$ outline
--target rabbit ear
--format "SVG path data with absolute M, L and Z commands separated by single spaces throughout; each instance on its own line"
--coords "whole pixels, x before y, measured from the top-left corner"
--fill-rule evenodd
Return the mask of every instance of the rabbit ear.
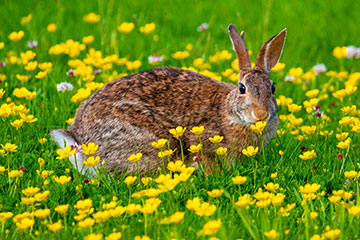
M 238 58 L 239 71 L 245 70 L 252 69 L 250 57 L 245 43 L 243 39 L 244 32 L 241 32 L 241 37 L 238 33 L 234 25 L 230 24 L 228 28 L 231 41 L 232 41 L 233 48 Z
M 255 67 L 263 71 L 269 75 L 270 71 L 278 62 L 282 52 L 284 43 L 285 42 L 286 32 L 286 28 L 279 33 L 274 36 L 264 43 L 259 52 L 256 60 Z

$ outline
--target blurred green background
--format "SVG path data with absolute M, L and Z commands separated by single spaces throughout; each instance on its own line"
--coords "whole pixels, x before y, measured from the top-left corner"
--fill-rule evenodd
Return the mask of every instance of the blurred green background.
M 284 28 L 288 28 L 288 36 L 281 61 L 293 67 L 298 66 L 308 68 L 317 63 L 326 61 L 329 68 L 339 68 L 336 59 L 331 56 L 332 49 L 336 46 L 359 45 L 360 1 L 346 0 L 322 0 L 316 1 L 310 0 L 288 1 L 259 0 L 219 1 L 166 0 L 140 1 L 119 1 L 111 0 L 95 1 L 73 0 L 69 1 L 13 0 L 2 0 L 0 11 L 0 21 L 2 26 L 0 30 L 0 40 L 7 41 L 7 35 L 12 31 L 24 29 L 20 24 L 20 18 L 32 13 L 33 17 L 32 24 L 27 26 L 33 39 L 39 41 L 46 36 L 46 26 L 53 22 L 57 24 L 58 30 L 51 37 L 51 42 L 43 43 L 47 47 L 70 38 L 78 41 L 85 35 L 94 34 L 96 39 L 102 39 L 94 42 L 94 46 L 105 53 L 110 54 L 117 51 L 120 56 L 131 56 L 140 60 L 148 58 L 143 49 L 156 53 L 169 55 L 175 51 L 184 49 L 187 43 L 193 43 L 201 56 L 207 56 L 212 54 L 218 49 L 232 49 L 227 33 L 227 27 L 231 22 L 237 27 L 238 31 L 245 30 L 245 39 L 249 49 L 257 53 L 262 43 Z M 160 36 L 158 42 L 150 41 L 152 36 L 145 36 L 135 32 L 132 38 L 122 42 L 116 27 L 123 21 L 131 21 L 142 25 L 148 22 L 155 22 L 157 27 L 155 33 Z M 102 19 L 100 23 L 94 24 L 85 23 L 82 18 L 90 12 L 94 12 L 101 15 Z M 204 32 L 198 32 L 197 27 L 203 23 L 209 23 L 209 29 Z M 43 28 L 31 29 L 31 26 L 43 26 Z M 143 65 L 143 69 L 152 67 Z M 331 57 L 333 61 L 327 60 Z

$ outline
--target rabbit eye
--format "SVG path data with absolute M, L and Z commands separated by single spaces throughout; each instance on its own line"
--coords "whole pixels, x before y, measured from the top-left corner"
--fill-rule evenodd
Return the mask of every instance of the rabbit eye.
M 276 85 L 272 84 L 272 91 L 273 95 L 275 91 L 275 86 Z
M 244 86 L 241 82 L 239 87 L 240 91 L 241 94 L 245 94 L 246 90 L 245 84 Z

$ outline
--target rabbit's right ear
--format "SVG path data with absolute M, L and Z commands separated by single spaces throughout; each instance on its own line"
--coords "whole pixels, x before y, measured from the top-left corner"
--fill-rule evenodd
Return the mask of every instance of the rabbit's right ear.
M 231 41 L 232 41 L 233 48 L 238 58 L 239 71 L 252 69 L 250 57 L 245 43 L 243 39 L 244 32 L 241 32 L 241 37 L 238 33 L 234 25 L 230 24 L 228 28 Z

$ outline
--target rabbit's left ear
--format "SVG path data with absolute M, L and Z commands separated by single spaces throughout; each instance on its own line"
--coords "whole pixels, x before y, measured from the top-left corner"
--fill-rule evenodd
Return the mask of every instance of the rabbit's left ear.
M 259 69 L 268 74 L 270 73 L 270 71 L 278 62 L 282 52 L 285 40 L 286 34 L 286 28 L 279 33 L 274 36 L 264 43 L 260 50 L 256 59 L 255 68 Z

